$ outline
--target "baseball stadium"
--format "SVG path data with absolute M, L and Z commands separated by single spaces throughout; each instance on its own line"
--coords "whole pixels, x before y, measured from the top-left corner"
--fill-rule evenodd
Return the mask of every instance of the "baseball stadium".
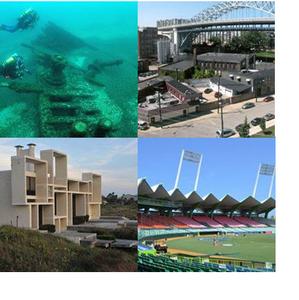
M 250 196 L 240 202 L 228 195 L 218 200 L 212 193 L 203 198 L 195 191 L 185 196 L 178 188 L 169 192 L 161 184 L 151 187 L 145 178 L 138 181 L 138 204 L 139 208 L 138 219 L 138 231 L 139 237 L 138 260 L 139 271 L 163 272 L 188 271 L 243 272 L 275 271 L 275 221 L 267 216 L 275 207 L 275 200 L 271 197 L 261 202 Z

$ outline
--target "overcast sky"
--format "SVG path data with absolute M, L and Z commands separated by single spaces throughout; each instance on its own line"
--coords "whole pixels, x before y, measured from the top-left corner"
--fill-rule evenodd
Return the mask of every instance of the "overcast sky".
M 70 138 L 66 139 L 62 138 L 44 138 L 42 139 L 28 138 L 26 139 L 0 139 L 0 170 L 7 170 L 11 169 L 10 164 L 10 157 L 16 154 L 14 146 L 18 144 L 26 146 L 30 142 L 37 144 L 37 149 L 36 153 L 39 158 L 39 151 L 47 149 L 55 149 L 68 155 L 68 177 L 75 178 L 81 179 L 81 172 L 94 172 L 102 174 L 103 194 L 106 195 L 110 192 L 115 192 L 120 195 L 124 193 L 136 194 L 137 174 L 137 140 L 128 138 L 108 138 L 110 139 L 100 138 L 80 139 Z

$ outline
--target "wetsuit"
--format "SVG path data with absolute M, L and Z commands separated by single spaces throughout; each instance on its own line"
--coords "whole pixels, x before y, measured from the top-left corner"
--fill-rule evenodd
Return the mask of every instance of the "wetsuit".
M 37 13 L 31 10 L 28 10 L 18 18 L 18 21 L 16 25 L 9 25 L 1 24 L 0 26 L 0 30 L 2 30 L 13 33 L 19 30 L 22 30 L 27 29 L 34 26 L 38 19 Z
M 24 74 L 25 73 L 29 73 L 24 64 L 24 61 L 22 57 L 17 54 L 13 54 L 10 58 L 5 61 L 0 67 L 0 75 L 8 79 L 13 79 L 22 78 Z

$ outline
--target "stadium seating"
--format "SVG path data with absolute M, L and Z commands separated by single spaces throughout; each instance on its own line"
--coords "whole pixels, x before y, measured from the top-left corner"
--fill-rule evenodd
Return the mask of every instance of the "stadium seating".
M 234 217 L 234 219 L 238 222 L 251 227 L 266 227 L 266 225 L 255 221 L 249 218 L 241 216 L 237 217 Z
M 205 228 L 207 227 L 195 221 L 191 218 L 182 216 L 176 216 L 172 218 L 186 225 L 187 229 L 188 227 L 191 228 Z
M 276 227 L 275 226 L 275 220 L 273 219 L 268 219 L 259 217 L 255 217 L 254 220 L 260 223 L 265 224 L 268 226 Z
M 207 262 L 203 263 L 198 262 L 192 259 L 185 258 L 180 260 L 169 258 L 171 257 L 164 255 L 160 255 L 142 254 L 138 256 L 138 271 L 143 272 L 264 272 L 266 269 L 254 269 L 243 267 L 228 265 L 219 264 Z
M 212 219 L 206 216 L 193 216 L 193 219 L 198 222 L 204 225 L 206 225 L 213 228 L 218 228 L 225 227 Z
M 174 228 L 172 227 L 179 228 L 188 228 L 188 226 L 179 221 L 172 217 L 163 216 L 157 215 L 147 215 L 147 216 L 140 214 L 142 215 L 138 215 L 138 226 L 141 228 L 155 228 L 159 229 Z
M 226 216 L 216 216 L 215 215 L 214 220 L 223 225 L 226 226 L 234 228 L 239 228 L 246 227 L 245 225 L 238 222 L 233 219 Z
M 154 214 L 150 215 L 138 214 L 138 228 L 140 229 L 147 230 L 144 236 L 160 236 L 164 234 L 168 236 L 176 234 L 194 234 L 204 232 L 214 232 L 216 228 L 218 232 L 235 233 L 242 233 L 273 232 L 275 226 L 272 221 L 270 227 L 266 222 L 262 223 L 259 219 L 251 219 L 247 217 L 237 216 L 239 217 L 230 218 L 226 216 L 215 216 L 214 219 L 206 216 L 192 216 L 194 217 L 176 216 L 171 217 Z M 158 230 L 157 232 L 152 230 Z

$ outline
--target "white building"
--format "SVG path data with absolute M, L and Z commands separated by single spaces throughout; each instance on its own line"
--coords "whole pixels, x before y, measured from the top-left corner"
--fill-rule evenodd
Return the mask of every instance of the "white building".
M 162 64 L 166 63 L 169 61 L 170 55 L 170 41 L 168 40 L 158 40 L 157 43 L 157 58 L 159 63 Z
M 67 162 L 67 155 L 55 150 L 44 150 L 40 152 L 40 158 L 36 157 L 35 152 L 35 144 L 28 144 L 28 149 L 23 149 L 21 145 L 16 146 L 17 150 L 16 155 L 11 157 L 11 170 L 4 171 L 0 171 L 0 225 L 10 225 L 37 230 L 46 225 L 54 225 L 57 232 L 65 230 L 68 225 L 72 225 L 79 218 L 89 216 L 89 220 L 94 220 L 99 219 L 101 212 L 101 205 L 102 201 L 101 192 L 101 175 L 90 173 L 83 173 L 81 179 L 71 179 L 68 177 Z

